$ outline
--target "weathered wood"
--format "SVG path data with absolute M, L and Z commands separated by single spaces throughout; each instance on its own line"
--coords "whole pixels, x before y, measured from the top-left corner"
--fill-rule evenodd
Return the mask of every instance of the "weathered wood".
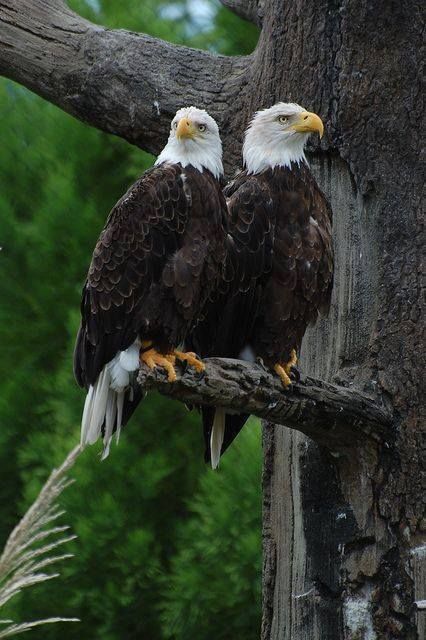
M 295 101 L 322 114 L 327 133 L 312 160 L 320 183 L 332 200 L 335 218 L 336 284 L 330 317 L 307 334 L 302 353 L 303 372 L 375 399 L 395 417 L 395 440 L 364 438 L 362 445 L 334 456 L 300 432 L 270 425 L 265 431 L 264 506 L 264 616 L 261 640 L 416 640 L 425 634 L 424 610 L 415 605 L 426 599 L 426 508 L 425 451 L 422 406 L 424 327 L 420 320 L 425 311 L 421 296 L 422 210 L 421 137 L 423 109 L 421 96 L 422 4 L 413 0 L 402 3 L 395 0 L 318 0 L 259 0 L 258 7 L 263 27 L 256 51 L 246 58 L 227 58 L 172 45 L 141 35 L 104 29 L 75 16 L 61 0 L 0 0 L 0 72 L 28 87 L 84 121 L 116 134 L 156 154 L 166 138 L 170 118 L 183 101 L 206 106 L 220 124 L 228 173 L 238 165 L 243 131 L 253 111 L 281 100 Z M 256 0 L 224 0 L 236 12 L 250 17 Z
M 335 287 L 330 317 L 308 332 L 302 351 L 301 361 L 304 373 L 380 396 L 398 411 L 397 440 L 392 447 L 375 447 L 368 444 L 355 455 L 332 458 L 326 451 L 295 431 L 265 427 L 264 508 L 264 614 L 262 640 L 320 640 L 324 638 L 389 640 L 422 638 L 425 622 L 413 602 L 425 598 L 426 561 L 420 550 L 426 542 L 425 508 L 426 482 L 421 460 L 425 457 L 421 394 L 422 379 L 420 351 L 424 351 L 423 328 L 419 319 L 424 304 L 421 299 L 419 237 L 423 234 L 419 199 L 423 181 L 419 170 L 420 140 L 413 121 L 421 114 L 415 96 L 420 89 L 418 58 L 421 40 L 418 4 L 344 2 L 294 3 L 271 2 L 275 9 L 264 17 L 262 36 L 264 65 L 275 69 L 260 78 L 262 96 L 279 93 L 314 106 L 326 115 L 333 148 L 313 158 L 313 168 L 333 205 L 335 246 L 337 257 Z M 281 33 L 277 43 L 271 35 Z
M 91 23 L 71 11 L 62 0 L 0 0 L 0 74 L 22 84 L 81 120 L 100 129 L 118 135 L 156 155 L 163 147 L 168 135 L 171 119 L 178 108 L 191 104 L 206 108 L 226 132 L 228 104 L 233 103 L 240 90 L 249 61 L 245 57 L 236 58 L 226 57 L 171 44 L 152 37 L 123 30 L 110 30 Z
M 380 407 L 374 399 L 355 391 L 309 378 L 305 378 L 288 390 L 284 390 L 278 377 L 274 376 L 260 365 L 229 359 L 210 358 L 205 360 L 206 370 L 200 374 L 190 367 L 173 383 L 168 382 L 165 372 L 160 369 L 150 370 L 144 366 L 140 370 L 138 381 L 145 390 L 154 389 L 163 394 L 187 403 L 223 407 L 231 413 L 247 412 L 276 424 L 283 424 L 302 432 L 335 452 L 347 447 L 363 446 L 366 440 L 377 442 L 392 441 L 392 418 L 385 409 Z

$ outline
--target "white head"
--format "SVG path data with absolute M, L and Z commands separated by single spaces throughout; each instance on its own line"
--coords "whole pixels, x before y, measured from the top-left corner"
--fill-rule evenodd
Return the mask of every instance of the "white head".
M 192 106 L 179 109 L 171 123 L 171 129 L 167 143 L 155 162 L 156 165 L 165 162 L 178 163 L 184 166 L 191 165 L 201 172 L 205 169 L 209 170 L 217 179 L 223 174 L 222 155 L 222 146 L 218 126 L 214 119 L 204 110 Z
M 290 167 L 292 162 L 299 163 L 305 161 L 304 147 L 310 134 L 315 131 L 322 137 L 324 127 L 322 121 L 316 114 L 305 111 L 301 106 L 293 103 L 278 103 L 267 109 L 256 112 L 246 132 L 243 147 L 243 163 L 249 173 L 259 173 L 269 168 L 273 168 L 277 166 Z

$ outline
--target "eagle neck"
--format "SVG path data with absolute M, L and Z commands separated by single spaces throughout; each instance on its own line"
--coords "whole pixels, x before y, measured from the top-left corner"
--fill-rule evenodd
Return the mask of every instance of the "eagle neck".
M 155 165 L 164 163 L 179 164 L 184 168 L 188 166 L 192 166 L 200 172 L 207 169 L 217 180 L 223 175 L 222 155 L 222 149 L 220 139 L 215 140 L 215 144 L 206 144 L 196 143 L 192 140 L 180 141 L 173 137 L 170 137 L 168 142 L 156 160 Z
M 303 180 L 307 170 L 309 173 L 309 165 L 305 157 L 304 161 L 295 162 L 291 162 L 285 165 L 276 165 L 272 167 L 266 167 L 262 170 L 253 175 L 264 175 L 272 179 L 278 179 L 282 177 L 284 179 L 285 177 L 290 175 L 297 176 Z M 250 174 L 247 169 L 246 171 L 247 175 L 251 175 Z
M 304 151 L 304 147 L 310 134 L 305 133 L 301 134 L 298 133 L 286 134 L 285 138 L 278 136 L 273 132 L 266 130 L 259 131 L 257 127 L 252 126 L 246 133 L 243 145 L 243 164 L 246 169 L 248 174 L 259 174 L 269 169 L 273 169 L 277 167 L 286 168 L 290 168 L 294 165 L 308 164 Z

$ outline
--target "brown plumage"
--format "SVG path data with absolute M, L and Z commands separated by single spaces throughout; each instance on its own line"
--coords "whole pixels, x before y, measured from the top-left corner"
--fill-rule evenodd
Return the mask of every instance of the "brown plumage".
M 113 385 L 115 372 L 109 363 L 137 341 L 138 346 L 150 341 L 155 349 L 163 354 L 168 354 L 183 341 L 188 330 L 197 319 L 221 275 L 225 258 L 226 218 L 226 205 L 218 182 L 208 170 L 199 171 L 191 166 L 164 163 L 149 170 L 135 183 L 113 208 L 96 245 L 84 288 L 81 309 L 82 318 L 74 353 L 74 368 L 76 379 L 80 385 L 91 389 L 108 370 Z M 120 390 L 117 398 L 101 399 L 108 418 L 108 403 L 119 403 L 112 405 L 114 424 L 106 427 L 110 432 L 107 447 L 112 432 L 128 419 L 141 397 L 141 390 L 133 383 L 135 373 L 122 385 L 119 379 L 113 388 Z M 98 434 L 86 414 L 82 419 L 89 426 L 83 427 L 82 438 L 84 442 L 93 442 Z
M 329 307 L 333 282 L 332 215 L 330 206 L 305 163 L 293 164 L 289 167 L 276 167 L 254 175 L 243 171 L 225 188 L 229 213 L 229 231 L 233 241 L 233 248 L 229 255 L 227 273 L 231 288 L 210 306 L 204 320 L 191 335 L 191 346 L 203 356 L 240 357 L 258 357 L 271 369 L 278 363 L 286 364 L 291 358 L 293 348 L 298 352 L 308 324 L 315 322 L 320 312 L 327 313 Z M 221 451 L 222 454 L 239 432 L 248 415 L 227 415 Z M 206 447 L 206 460 L 210 460 L 210 439 L 215 409 L 203 409 L 203 418 Z
M 124 350 L 132 344 L 138 335 L 143 339 L 153 340 L 160 351 L 166 351 L 182 342 L 188 327 L 203 307 L 218 277 L 219 269 L 224 257 L 224 236 L 223 221 L 225 206 L 218 183 L 208 171 L 201 173 L 191 167 L 183 169 L 178 165 L 165 165 L 155 167 L 144 174 L 115 205 L 96 244 L 84 289 L 81 309 L 82 317 L 75 354 L 75 375 L 81 387 L 94 384 L 103 366 L 112 359 L 118 350 Z
M 315 322 L 320 312 L 328 312 L 331 297 L 333 268 L 333 257 L 331 232 L 332 214 L 326 198 L 319 188 L 307 166 L 303 164 L 290 169 L 278 168 L 250 178 L 268 184 L 275 214 L 273 237 L 273 251 L 272 270 L 262 289 L 262 300 L 256 315 L 256 321 L 252 335 L 248 339 L 256 354 L 261 357 L 266 365 L 271 367 L 277 363 L 288 363 L 294 348 L 298 353 L 307 325 Z M 240 207 L 238 189 L 229 193 L 229 209 Z

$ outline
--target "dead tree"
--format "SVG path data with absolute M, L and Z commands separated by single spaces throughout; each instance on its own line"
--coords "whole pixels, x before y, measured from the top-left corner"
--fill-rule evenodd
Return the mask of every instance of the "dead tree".
M 210 362 L 203 384 L 186 375 L 174 391 L 159 378 L 144 381 L 180 398 L 211 402 L 220 397 L 224 379 L 234 385 L 228 401 L 241 407 L 247 401 L 252 411 L 273 421 L 264 426 L 264 595 L 263 640 L 413 639 L 426 637 L 425 444 L 420 419 L 422 324 L 420 254 L 425 242 L 422 237 L 420 156 L 423 110 L 420 98 L 421 2 L 388 0 L 221 0 L 232 10 L 262 27 L 258 46 L 251 56 L 231 58 L 171 45 L 146 35 L 104 29 L 77 16 L 60 0 L 0 0 L 0 73 L 28 87 L 81 120 L 157 154 L 165 141 L 171 117 L 184 102 L 206 107 L 220 124 L 228 172 L 238 165 L 243 130 L 252 111 L 280 100 L 296 101 L 321 114 L 327 129 L 327 139 L 311 150 L 311 164 L 335 211 L 336 280 L 331 315 L 307 335 L 302 354 L 303 372 L 319 379 L 296 386 L 293 394 L 282 393 L 269 375 L 253 365 L 243 371 L 237 363 Z

